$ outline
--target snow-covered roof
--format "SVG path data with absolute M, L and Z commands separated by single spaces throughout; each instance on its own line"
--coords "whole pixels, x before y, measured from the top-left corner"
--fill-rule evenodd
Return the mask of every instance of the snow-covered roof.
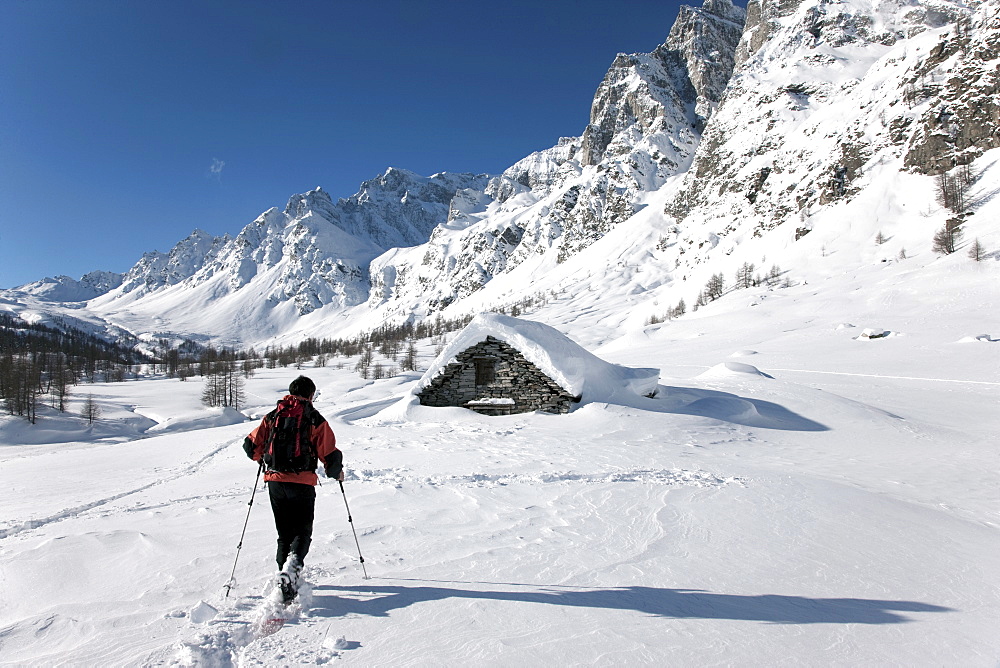
M 456 362 L 459 353 L 491 336 L 510 345 L 572 395 L 581 396 L 583 401 L 602 401 L 613 402 L 615 396 L 622 392 L 634 395 L 648 395 L 656 389 L 659 379 L 659 368 L 631 368 L 609 363 L 597 357 L 554 328 L 537 322 L 494 313 L 481 313 L 474 318 L 467 327 L 460 331 L 433 362 L 414 387 L 413 393 L 417 394 L 451 363 Z

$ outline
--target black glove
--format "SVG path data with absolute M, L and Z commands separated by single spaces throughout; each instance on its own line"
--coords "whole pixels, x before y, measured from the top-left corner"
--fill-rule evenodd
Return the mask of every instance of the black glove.
M 328 478 L 343 481 L 343 452 L 336 450 L 327 456 L 324 463 L 325 465 L 325 472 Z
M 256 447 L 252 440 L 248 437 L 246 437 L 243 444 L 243 448 L 245 452 L 250 459 L 253 459 L 254 452 Z

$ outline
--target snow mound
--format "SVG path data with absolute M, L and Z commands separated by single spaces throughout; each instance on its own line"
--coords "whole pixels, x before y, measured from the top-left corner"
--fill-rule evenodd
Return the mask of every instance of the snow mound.
M 739 350 L 731 354 L 730 357 L 741 357 L 750 356 L 758 354 L 756 350 L 745 349 L 743 350 Z
M 208 603 L 203 600 L 198 603 L 189 611 L 188 616 L 191 622 L 195 624 L 204 624 L 209 622 L 214 619 L 218 614 L 218 610 Z
M 249 419 L 242 413 L 232 407 L 205 409 L 196 414 L 173 416 L 167 418 L 146 430 L 150 434 L 157 434 L 197 430 L 215 427 L 228 426 L 245 422 Z
M 417 394 L 451 363 L 455 362 L 457 354 L 491 336 L 503 341 L 516 349 L 570 394 L 582 397 L 582 402 L 602 401 L 613 403 L 627 395 L 647 396 L 655 392 L 659 381 L 659 368 L 631 368 L 609 363 L 597 357 L 557 330 L 545 324 L 494 313 L 480 313 L 446 346 L 413 388 L 413 394 Z
M 983 342 L 990 343 L 1000 341 L 1000 339 L 996 339 L 992 338 L 990 334 L 983 334 L 976 336 L 966 336 L 960 339 L 957 343 L 972 343 Z
M 698 400 L 687 406 L 686 410 L 692 413 L 711 417 L 724 421 L 763 426 L 766 421 L 752 402 L 741 398 L 717 397 L 707 397 Z
M 708 370 L 698 375 L 699 378 L 704 378 L 708 379 L 717 378 L 729 378 L 745 376 L 754 376 L 758 377 L 771 378 L 771 376 L 762 372 L 756 366 L 738 362 L 725 362 L 714 366 Z

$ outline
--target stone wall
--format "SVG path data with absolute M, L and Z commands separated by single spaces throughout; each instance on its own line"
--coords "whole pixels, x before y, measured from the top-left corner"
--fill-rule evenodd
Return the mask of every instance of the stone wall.
M 569 394 L 512 346 L 489 335 L 486 340 L 468 348 L 456 356 L 457 361 L 448 365 L 418 394 L 421 405 L 430 406 L 462 406 L 486 414 L 524 413 L 538 410 L 551 413 L 568 413 L 572 402 L 580 399 Z M 492 381 L 484 385 L 476 385 L 476 359 L 495 359 L 495 374 Z M 494 404 L 467 406 L 469 402 L 489 399 L 513 399 L 513 404 Z

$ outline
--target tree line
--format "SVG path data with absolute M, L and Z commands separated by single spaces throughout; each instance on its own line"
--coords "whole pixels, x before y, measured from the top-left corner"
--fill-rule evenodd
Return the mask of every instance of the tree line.
M 395 375 L 398 370 L 412 371 L 417 369 L 416 340 L 431 339 L 440 350 L 443 345 L 445 334 L 464 328 L 472 319 L 471 315 L 448 319 L 438 314 L 435 318 L 417 322 L 409 320 L 400 324 L 385 324 L 374 330 L 347 338 L 326 338 L 308 337 L 293 345 L 267 346 L 261 353 L 253 348 L 243 350 L 205 348 L 197 365 L 198 373 L 206 378 L 201 401 L 206 406 L 240 408 L 245 402 L 245 379 L 251 378 L 257 368 L 300 367 L 309 362 L 318 367 L 326 367 L 333 358 L 358 358 L 353 369 L 365 379 L 379 379 Z M 342 369 L 345 362 L 339 361 L 339 365 Z
M 0 313 L 0 400 L 9 414 L 26 417 L 32 423 L 36 422 L 38 406 L 44 397 L 49 397 L 53 407 L 65 412 L 71 386 L 83 381 L 93 382 L 99 378 L 111 381 L 124 379 L 128 369 L 146 360 L 145 356 L 134 347 L 134 341 L 121 342 L 109 341 L 77 328 L 67 326 L 59 328 L 39 323 L 30 323 L 10 313 Z
M 63 323 L 56 326 L 29 322 L 11 313 L 0 313 L 0 401 L 5 412 L 36 422 L 39 407 L 47 402 L 55 409 L 65 413 L 73 387 L 82 383 L 121 382 L 144 373 L 159 374 L 184 381 L 196 376 L 204 378 L 202 400 L 206 405 L 241 407 L 245 402 L 244 380 L 252 377 L 257 369 L 294 366 L 300 367 L 308 362 L 324 367 L 332 357 L 359 358 L 355 369 L 365 377 L 394 375 L 397 367 L 403 370 L 416 370 L 416 341 L 428 338 L 442 342 L 445 333 L 461 329 L 471 320 L 471 316 L 449 319 L 439 316 L 423 321 L 384 325 L 375 330 L 347 338 L 306 338 L 294 345 L 267 346 L 262 352 L 253 348 L 217 347 L 186 340 L 176 344 L 164 338 L 148 344 L 124 335 L 119 341 L 110 341 Z M 100 408 L 91 395 L 82 399 L 81 415 L 91 423 L 100 415 Z M 390 362 L 378 361 L 377 354 Z
M 937 254 L 948 255 L 956 252 L 961 246 L 964 235 L 963 225 L 971 214 L 969 198 L 970 193 L 978 178 L 969 164 L 965 164 L 938 175 L 935 181 L 935 193 L 937 202 L 945 209 L 955 214 L 947 219 L 943 227 L 935 231 L 932 240 L 932 251 Z M 987 251 L 979 239 L 975 238 L 968 247 L 967 256 L 977 262 L 983 259 Z

